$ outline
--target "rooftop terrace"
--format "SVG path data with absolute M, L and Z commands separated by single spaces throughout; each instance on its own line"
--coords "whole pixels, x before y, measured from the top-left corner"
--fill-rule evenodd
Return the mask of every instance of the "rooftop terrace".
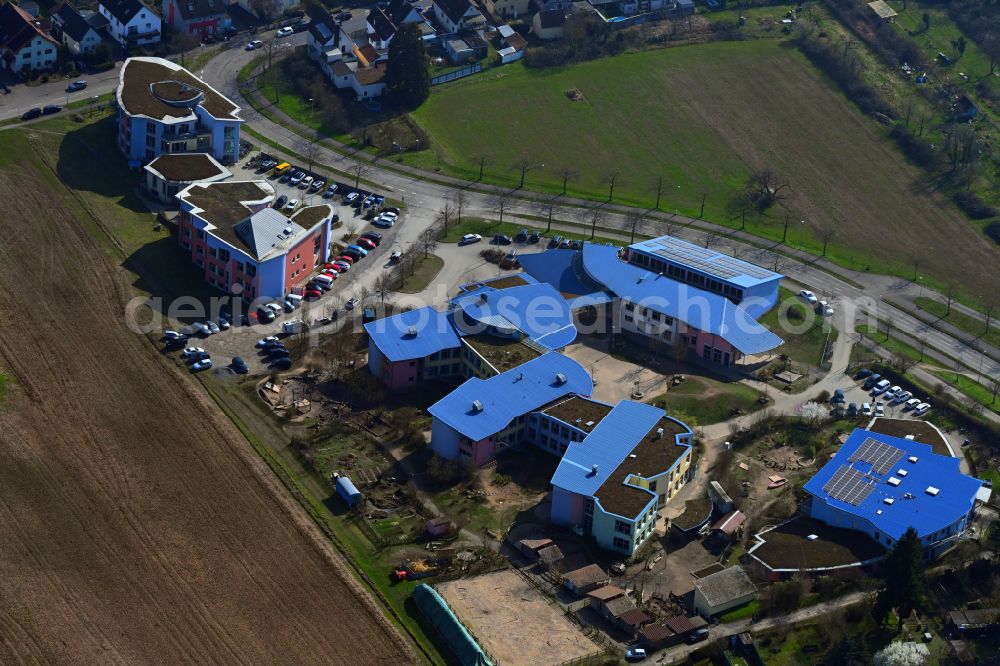
M 542 411 L 548 415 L 589 433 L 612 411 L 612 407 L 597 401 L 577 396 L 574 396 L 558 402 Z

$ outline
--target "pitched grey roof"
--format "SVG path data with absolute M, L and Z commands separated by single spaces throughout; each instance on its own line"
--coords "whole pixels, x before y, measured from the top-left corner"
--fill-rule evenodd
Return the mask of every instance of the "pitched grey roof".
M 714 607 L 756 592 L 756 588 L 743 569 L 737 565 L 698 580 L 695 584 L 695 589 L 699 590 L 709 604 Z
M 62 2 L 53 13 L 52 18 L 60 23 L 63 32 L 77 42 L 81 42 L 85 37 L 88 32 L 94 29 L 85 19 L 78 10 L 67 2 Z
M 272 208 L 264 208 L 236 225 L 234 230 L 258 260 L 265 259 L 274 249 L 287 247 L 289 243 L 305 232 L 303 228 Z
M 140 0 L 101 0 L 101 4 L 107 9 L 109 13 L 120 21 L 124 25 L 126 24 L 143 9 L 148 9 L 151 13 L 156 14 L 152 9 L 147 6 Z

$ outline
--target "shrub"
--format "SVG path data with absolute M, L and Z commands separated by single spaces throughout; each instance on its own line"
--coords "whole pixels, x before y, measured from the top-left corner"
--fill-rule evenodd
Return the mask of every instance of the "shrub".
M 1000 244 L 1000 223 L 995 222 L 986 226 L 984 230 L 987 236 L 991 238 L 995 243 Z
M 953 198 L 957 206 L 967 215 L 971 218 L 977 220 L 995 217 L 999 214 L 997 209 L 986 203 L 980 196 L 973 192 L 967 191 L 961 191 L 954 194 Z
M 907 157 L 919 166 L 930 169 L 940 165 L 940 156 L 933 148 L 930 143 L 915 134 L 903 125 L 897 125 L 890 131 L 890 135 Z

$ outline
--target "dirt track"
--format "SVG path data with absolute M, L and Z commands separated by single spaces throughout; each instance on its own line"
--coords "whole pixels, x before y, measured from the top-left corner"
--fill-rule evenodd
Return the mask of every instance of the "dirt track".
M 73 216 L 27 163 L 18 167 L 17 187 L 9 170 L 0 169 L 0 234 L 0 371 L 13 377 L 7 397 L 0 405 L 0 663 L 257 663 L 397 664 L 415 661 L 409 648 L 346 570 L 344 565 L 235 429 L 184 375 L 159 359 L 147 341 L 123 328 L 123 302 L 130 294 L 126 273 L 106 260 Z

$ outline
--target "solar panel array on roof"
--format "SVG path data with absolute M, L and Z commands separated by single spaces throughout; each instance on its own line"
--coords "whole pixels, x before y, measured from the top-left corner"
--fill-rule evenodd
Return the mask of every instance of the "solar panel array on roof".
M 657 255 L 695 269 L 724 280 L 729 280 L 744 274 L 757 279 L 767 279 L 775 276 L 772 271 L 707 248 L 703 248 L 668 236 L 648 241 L 642 244 L 643 248 Z
M 871 464 L 873 473 L 885 474 L 903 458 L 904 452 L 898 448 L 868 437 L 849 458 L 849 462 L 855 462 L 859 460 Z
M 854 506 L 861 504 L 873 491 L 878 481 L 874 478 L 858 471 L 847 465 L 842 465 L 823 487 L 823 491 L 828 494 L 831 498 L 845 502 Z

